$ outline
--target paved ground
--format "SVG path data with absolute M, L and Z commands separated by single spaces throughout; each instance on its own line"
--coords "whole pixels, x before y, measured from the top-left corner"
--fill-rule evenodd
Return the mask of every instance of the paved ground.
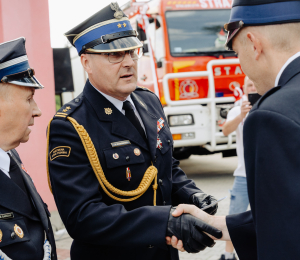
M 233 183 L 232 173 L 237 165 L 237 157 L 223 158 L 220 153 L 215 155 L 205 156 L 191 156 L 189 159 L 181 161 L 181 167 L 188 175 L 191 178 L 196 182 L 197 186 L 207 193 L 213 195 L 217 198 L 221 198 L 225 196 L 228 196 L 224 201 L 220 202 L 219 206 L 218 215 L 227 215 L 229 206 L 229 191 Z M 217 242 L 215 246 L 211 249 L 210 248 L 198 254 L 180 253 L 180 260 L 218 260 L 221 254 L 224 250 L 224 242 Z M 72 240 L 67 234 L 56 235 L 57 241 L 58 260 L 69 260 L 70 256 L 69 251 Z M 59 229 L 63 227 L 59 223 L 59 216 L 54 213 L 53 218 L 54 225 Z

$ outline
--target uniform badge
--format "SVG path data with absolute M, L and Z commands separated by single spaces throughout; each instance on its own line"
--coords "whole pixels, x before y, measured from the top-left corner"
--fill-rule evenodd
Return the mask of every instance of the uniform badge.
M 116 153 L 114 153 L 113 156 L 114 159 L 119 159 L 119 155 Z
M 23 238 L 24 237 L 24 233 L 22 229 L 16 224 L 15 223 L 14 230 L 18 237 Z
M 131 179 L 131 172 L 129 167 L 127 167 L 126 170 L 126 177 L 129 182 Z
M 136 156 L 140 156 L 141 152 L 138 148 L 136 148 L 134 149 L 134 153 Z
M 29 174 L 24 165 L 25 164 L 21 164 L 22 170 L 26 172 L 28 174 Z
M 63 112 L 66 112 L 72 108 L 69 106 L 67 107 L 64 109 L 63 108 Z
M 49 157 L 51 161 L 52 161 L 57 158 L 60 157 L 68 157 L 70 156 L 71 148 L 72 147 L 66 146 L 57 146 L 59 147 L 55 147 L 49 154 Z M 22 168 L 23 170 L 23 167 Z
M 123 13 L 119 6 L 117 2 L 112 2 L 110 5 L 110 6 L 113 11 L 115 11 L 114 16 L 116 19 L 121 19 L 123 17 Z
M 111 108 L 104 108 L 105 112 L 107 115 L 111 115 L 112 113 L 113 112 Z
M 2 240 L 3 234 L 1 228 L 0 230 L 0 242 L 2 242 Z
M 155 147 L 161 150 L 163 148 L 162 143 L 162 142 L 159 137 L 159 135 L 157 135 L 157 147 Z
M 163 118 L 160 118 L 157 122 L 157 132 L 159 132 L 164 126 L 164 122 Z

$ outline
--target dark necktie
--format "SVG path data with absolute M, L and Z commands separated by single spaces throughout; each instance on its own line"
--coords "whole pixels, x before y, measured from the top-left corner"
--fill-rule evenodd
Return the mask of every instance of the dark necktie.
M 9 153 L 8 154 L 10 158 L 10 166 L 9 173 L 12 180 L 28 195 L 28 193 L 25 186 L 22 174 L 20 169 L 16 162 L 14 160 Z
M 123 108 L 125 111 L 125 115 L 138 131 L 142 137 L 146 140 L 146 137 L 144 129 L 143 129 L 139 120 L 136 116 L 134 112 L 133 108 L 130 102 L 126 100 L 127 101 L 123 102 Z

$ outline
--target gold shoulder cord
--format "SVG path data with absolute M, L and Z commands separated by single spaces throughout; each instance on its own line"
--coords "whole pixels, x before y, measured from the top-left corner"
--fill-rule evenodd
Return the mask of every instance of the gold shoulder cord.
M 98 180 L 102 188 L 107 195 L 112 198 L 118 201 L 127 202 L 132 201 L 137 199 L 145 193 L 150 186 L 154 179 L 154 184 L 152 185 L 154 192 L 153 204 L 156 206 L 156 191 L 158 187 L 157 182 L 157 175 L 158 171 L 156 167 L 152 165 L 147 169 L 137 189 L 130 191 L 123 191 L 112 186 L 107 180 L 104 173 L 102 168 L 95 148 L 92 141 L 84 127 L 77 122 L 74 118 L 68 117 L 66 118 L 71 122 L 78 134 L 82 142 L 91 165 Z M 49 174 L 48 156 L 49 148 L 49 140 L 51 119 L 48 125 L 47 138 L 47 155 L 46 162 L 48 182 L 51 193 L 52 191 Z M 132 197 L 127 199 L 119 198 L 109 192 L 111 192 L 121 196 Z

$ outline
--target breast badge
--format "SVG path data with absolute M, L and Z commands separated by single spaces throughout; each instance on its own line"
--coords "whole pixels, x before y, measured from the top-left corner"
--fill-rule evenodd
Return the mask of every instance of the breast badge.
M 159 132 L 164 126 L 164 122 L 163 118 L 160 118 L 157 122 L 157 132 Z
M 0 244 L 2 241 L 3 234 L 1 228 L 0 230 Z
M 113 156 L 114 159 L 119 159 L 119 155 L 116 153 L 114 153 Z
M 157 147 L 155 147 L 161 150 L 163 148 L 162 143 L 162 142 L 159 137 L 159 135 L 157 135 Z
M 15 223 L 14 230 L 15 232 L 18 237 L 23 238 L 24 237 L 24 233 L 22 229 L 16 224 Z
M 104 108 L 105 112 L 107 115 L 111 115 L 112 113 L 113 112 L 111 108 Z
M 127 167 L 126 170 L 126 177 L 129 182 L 131 179 L 131 172 L 129 167 Z
M 140 156 L 141 152 L 138 148 L 136 148 L 134 149 L 134 153 L 136 156 Z

